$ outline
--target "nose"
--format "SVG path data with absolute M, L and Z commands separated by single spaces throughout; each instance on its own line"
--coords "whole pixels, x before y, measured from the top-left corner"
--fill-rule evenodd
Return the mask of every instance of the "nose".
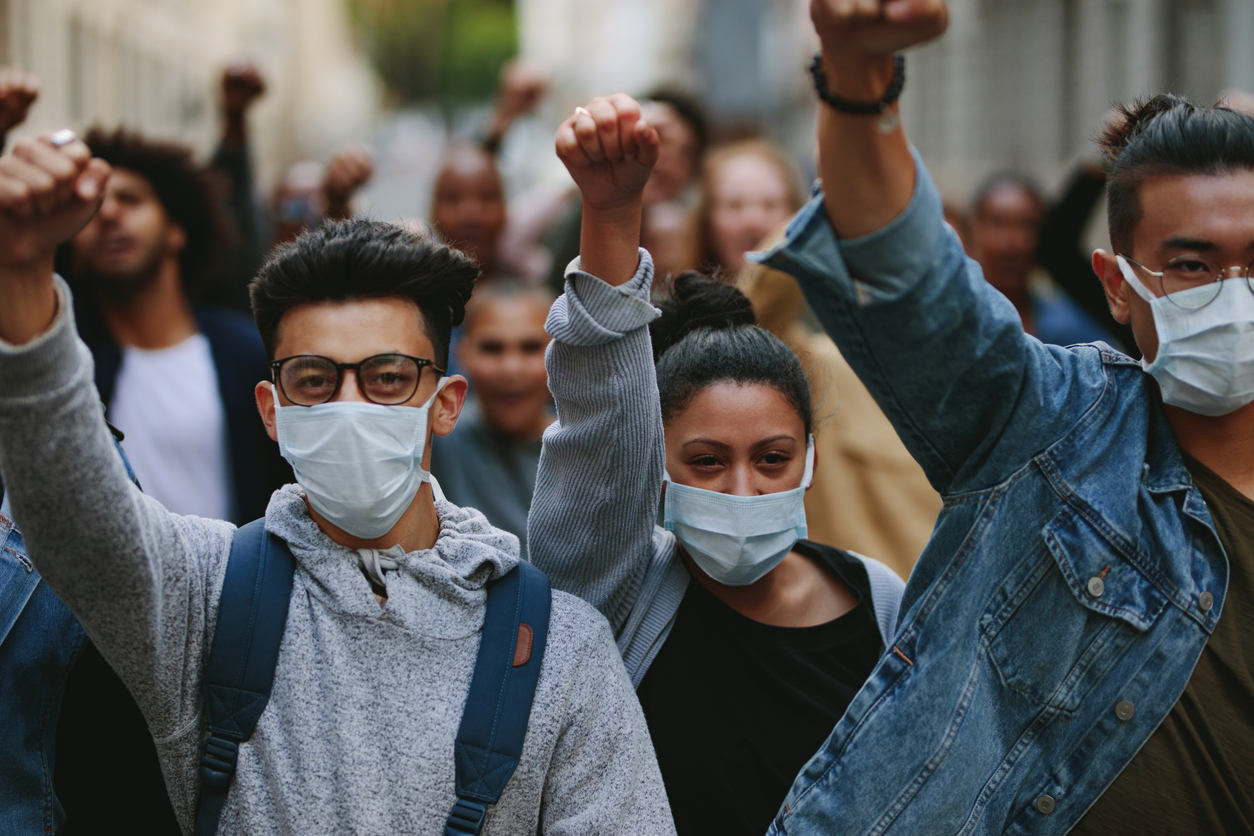
M 338 391 L 333 399 L 334 402 L 368 402 L 361 390 L 356 370 L 352 369 L 342 369 Z
M 754 483 L 754 474 L 751 467 L 745 465 L 733 468 L 731 475 L 731 482 L 727 493 L 734 496 L 753 496 L 759 493 Z

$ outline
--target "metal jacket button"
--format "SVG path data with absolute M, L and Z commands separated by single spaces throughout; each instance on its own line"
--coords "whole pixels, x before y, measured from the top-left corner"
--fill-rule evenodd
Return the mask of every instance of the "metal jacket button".
M 1099 576 L 1092 576 L 1087 583 L 1087 590 L 1089 595 L 1095 598 L 1100 597 L 1104 591 L 1104 580 Z
M 1047 794 L 1043 794 L 1036 800 L 1035 805 L 1039 812 L 1047 815 L 1053 813 L 1056 807 L 1056 803 L 1054 798 Z
M 1203 612 L 1209 612 L 1212 608 L 1214 604 L 1214 597 L 1212 593 L 1208 591 L 1204 591 L 1199 597 L 1198 602 L 1199 606 Z
M 1132 719 L 1135 715 L 1135 707 L 1133 703 L 1124 699 L 1116 704 L 1115 711 L 1116 715 L 1120 720 L 1125 721 Z

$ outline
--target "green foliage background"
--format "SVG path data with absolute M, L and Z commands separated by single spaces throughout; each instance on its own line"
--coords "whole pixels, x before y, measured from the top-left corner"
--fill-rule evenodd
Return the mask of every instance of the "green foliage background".
M 395 104 L 402 105 L 437 100 L 445 104 L 480 101 L 493 94 L 501 66 L 517 51 L 517 28 L 512 0 L 346 0 L 351 18 L 364 37 L 371 59 L 387 84 Z

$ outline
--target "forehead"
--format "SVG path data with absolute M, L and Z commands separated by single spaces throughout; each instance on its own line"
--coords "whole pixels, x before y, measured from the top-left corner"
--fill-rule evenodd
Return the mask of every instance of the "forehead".
M 1134 250 L 1143 254 L 1164 249 L 1168 241 L 1179 240 L 1208 244 L 1215 250 L 1226 250 L 1238 254 L 1254 253 L 1254 171 L 1240 170 L 1232 173 L 1213 175 L 1164 175 L 1147 178 L 1139 188 L 1140 219 L 1134 231 Z
M 533 338 L 538 336 L 548 341 L 544 326 L 549 309 L 542 297 L 537 294 L 526 293 L 505 297 L 486 296 L 477 302 L 468 313 L 465 324 L 465 332 L 467 336 L 473 335 L 477 338 Z
M 114 167 L 107 186 L 108 193 L 119 194 L 124 193 L 129 195 L 152 199 L 156 199 L 156 194 L 149 180 L 138 172 L 126 168 Z
M 301 304 L 287 311 L 280 321 L 275 348 L 276 359 L 303 354 L 316 354 L 341 362 L 356 362 L 373 355 L 387 353 L 399 353 L 434 360 L 434 346 L 427 334 L 421 311 L 412 300 L 398 297 Z
M 1043 208 L 1030 190 L 1020 184 L 1012 182 L 1006 182 L 996 186 L 984 195 L 975 209 L 976 218 L 993 215 L 1025 215 L 1034 216 L 1040 213 Z
M 680 117 L 677 111 L 671 106 L 663 102 L 648 102 L 641 108 L 641 115 L 643 119 L 651 124 L 659 133 L 661 139 L 665 142 L 684 146 L 696 144 L 696 134 L 692 127 Z
M 804 423 L 798 411 L 777 388 L 763 383 L 738 383 L 730 381 L 721 381 L 706 386 L 697 392 L 682 411 L 672 417 L 666 426 L 667 440 L 681 444 L 698 437 L 732 446 L 753 444 L 765 438 L 785 436 L 804 442 Z
M 453 190 L 472 189 L 501 189 L 501 180 L 500 175 L 493 161 L 485 155 L 477 151 L 461 150 L 452 154 L 444 163 L 437 178 L 436 191 L 441 194 Z
M 778 194 L 787 192 L 787 185 L 782 174 L 773 162 L 758 154 L 748 153 L 735 156 L 727 160 L 720 166 L 715 178 L 715 190 L 720 196 L 732 193 L 767 193 Z

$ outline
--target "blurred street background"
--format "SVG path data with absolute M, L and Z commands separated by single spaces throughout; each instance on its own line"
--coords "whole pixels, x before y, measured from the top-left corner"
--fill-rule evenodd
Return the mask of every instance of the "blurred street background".
M 131 0 L 0 0 L 0 65 L 20 65 L 41 77 L 44 90 L 23 131 L 94 124 L 142 126 L 145 133 L 184 141 L 208 155 L 220 133 L 219 76 L 225 67 L 244 60 L 258 66 L 268 87 L 252 116 L 251 141 L 262 191 L 297 160 L 322 160 L 347 142 L 367 143 L 375 150 L 376 176 L 358 198 L 358 211 L 385 219 L 426 216 L 436 168 L 449 138 L 476 135 L 487 118 L 502 65 L 516 56 L 548 80 L 548 95 L 506 135 L 499 160 L 511 195 L 547 182 L 559 188 L 566 177 L 548 149 L 556 122 L 592 95 L 621 91 L 637 94 L 662 84 L 696 93 L 713 118 L 716 139 L 763 135 L 787 149 L 807 177 L 813 170 L 814 99 L 804 68 L 813 47 L 806 0 Z M 1148 91 L 1171 90 L 1208 103 L 1225 87 L 1254 88 L 1254 0 L 953 0 L 950 35 L 912 57 L 902 105 L 906 127 L 947 192 L 962 202 L 982 176 L 1000 168 L 1027 171 L 1051 188 L 1086 147 L 1109 104 Z

